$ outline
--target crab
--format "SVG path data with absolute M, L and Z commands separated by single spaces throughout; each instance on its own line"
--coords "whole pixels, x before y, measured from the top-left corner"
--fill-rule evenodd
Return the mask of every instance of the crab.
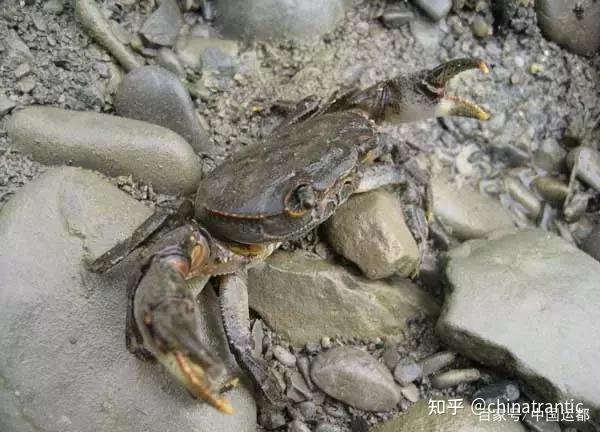
M 169 219 L 178 226 L 148 246 L 143 264 L 136 269 L 129 283 L 126 340 L 128 349 L 142 359 L 156 359 L 193 395 L 225 413 L 233 413 L 233 407 L 223 395 L 223 391 L 236 384 L 236 380 L 217 356 L 204 346 L 199 335 L 196 296 L 187 281 L 198 280 L 201 287 L 211 277 L 218 280 L 223 323 L 230 348 L 242 370 L 248 375 L 262 401 L 276 405 L 285 404 L 285 398 L 278 382 L 261 359 L 255 358 L 252 352 L 244 271 L 269 256 L 285 240 L 304 235 L 330 217 L 351 195 L 405 181 L 401 167 L 375 163 L 387 149 L 376 129 L 379 122 L 403 122 L 451 115 L 487 120 L 490 114 L 476 104 L 465 99 L 445 94 L 445 85 L 455 75 L 469 69 L 489 70 L 481 59 L 466 58 L 449 61 L 435 68 L 383 81 L 366 89 L 337 94 L 320 104 L 309 98 L 299 104 L 296 112 L 266 139 L 235 154 L 203 179 L 196 193 L 193 212 L 184 217 L 166 213 L 156 213 L 135 230 L 132 236 L 114 247 L 91 264 L 92 271 L 106 271 L 161 232 Z

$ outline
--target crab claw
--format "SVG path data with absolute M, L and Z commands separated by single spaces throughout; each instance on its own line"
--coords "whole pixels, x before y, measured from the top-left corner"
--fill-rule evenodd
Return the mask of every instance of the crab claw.
M 451 79 L 461 72 L 472 69 L 478 69 L 485 74 L 489 73 L 489 68 L 483 60 L 475 58 L 464 58 L 462 59 L 455 59 L 440 65 L 429 71 L 422 72 L 419 74 L 424 75 L 420 87 L 423 94 L 430 97 L 432 101 L 437 107 L 436 112 L 437 116 L 458 116 L 474 118 L 480 120 L 488 120 L 491 115 L 475 103 L 460 97 L 445 94 L 445 86 Z
M 227 382 L 228 374 L 223 362 L 208 350 L 199 335 L 203 333 L 199 327 L 199 311 L 185 279 L 190 267 L 191 260 L 188 253 L 178 247 L 171 247 L 164 250 L 155 256 L 135 292 L 133 311 L 136 325 L 143 338 L 143 344 L 172 375 L 193 395 L 203 400 L 220 411 L 226 413 L 232 413 L 233 409 L 230 403 L 220 395 L 222 385 L 231 386 L 233 381 Z
M 330 104 L 326 107 L 325 112 L 330 112 L 351 109 L 362 111 L 368 118 L 378 122 L 382 120 L 391 123 L 399 123 L 422 120 L 430 118 L 449 116 L 458 116 L 474 118 L 480 120 L 486 120 L 490 119 L 490 114 L 473 102 L 460 97 L 447 95 L 445 87 L 449 80 L 461 72 L 471 69 L 478 69 L 487 74 L 489 69 L 483 60 L 472 58 L 450 60 L 430 70 L 425 70 L 408 75 L 401 75 L 391 79 L 380 82 L 366 89 L 349 92 L 339 97 L 333 98 Z

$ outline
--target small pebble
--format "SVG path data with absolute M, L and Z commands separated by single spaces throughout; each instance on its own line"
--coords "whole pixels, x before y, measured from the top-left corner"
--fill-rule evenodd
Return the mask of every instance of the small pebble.
M 296 357 L 289 351 L 283 347 L 279 345 L 275 345 L 273 348 L 273 355 L 279 362 L 288 367 L 294 367 L 296 364 Z
M 505 403 L 517 400 L 520 396 L 519 388 L 517 384 L 509 381 L 505 381 L 488 385 L 477 390 L 473 395 L 473 400 L 479 399 L 484 400 L 486 405 L 492 403 L 505 402 Z
M 385 26 L 389 28 L 399 28 L 411 22 L 415 17 L 414 13 L 403 3 L 387 5 L 382 16 L 382 21 Z
M 409 385 L 401 388 L 400 391 L 403 396 L 408 400 L 413 403 L 415 403 L 420 400 L 420 392 L 418 388 L 413 384 L 409 384 Z
M 533 180 L 532 184 L 538 194 L 547 202 L 554 206 L 561 206 L 564 202 L 568 194 L 569 189 L 567 184 L 559 179 L 554 177 L 538 177 Z
M 314 354 L 320 351 L 321 347 L 321 346 L 319 343 L 315 342 L 307 342 L 305 346 L 305 351 L 309 354 Z
M 31 66 L 27 63 L 23 63 L 18 66 L 17 67 L 14 72 L 16 78 L 19 79 L 31 73 Z
M 295 406 L 306 421 L 312 421 L 316 417 L 317 411 L 317 405 L 312 401 L 306 401 L 296 404 Z
M 314 385 L 310 377 L 310 363 L 308 357 L 298 357 L 296 364 L 306 383 L 310 390 L 314 390 Z
M 397 347 L 398 346 L 395 345 L 386 347 L 383 353 L 383 358 L 384 362 L 389 369 L 393 371 L 396 366 L 401 358 L 400 354 L 398 352 Z
M 310 428 L 304 423 L 298 420 L 295 420 L 288 424 L 288 432 L 311 432 Z
M 483 39 L 488 37 L 492 35 L 492 28 L 490 24 L 482 17 L 478 15 L 474 19 L 471 25 L 471 29 L 474 35 L 478 38 Z
M 423 373 L 423 370 L 421 365 L 409 359 L 402 359 L 396 366 L 393 373 L 394 378 L 399 384 L 403 386 L 407 386 L 414 381 L 422 377 Z
M 326 336 L 322 338 L 320 342 L 323 349 L 328 349 L 332 347 L 332 341 L 330 337 L 328 337 Z
M 460 384 L 477 381 L 482 377 L 479 370 L 473 368 L 471 369 L 456 369 L 437 375 L 432 378 L 432 386 L 438 389 L 442 389 L 456 386 Z
M 453 363 L 456 359 L 456 354 L 452 352 L 438 352 L 419 361 L 423 371 L 423 375 L 426 376 L 433 374 L 446 367 Z

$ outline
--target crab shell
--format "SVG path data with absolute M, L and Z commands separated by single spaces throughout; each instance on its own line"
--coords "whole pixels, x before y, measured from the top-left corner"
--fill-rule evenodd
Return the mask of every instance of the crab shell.
M 362 115 L 349 111 L 322 115 L 281 130 L 257 144 L 242 150 L 218 167 L 201 182 L 196 196 L 195 209 L 197 220 L 214 235 L 230 241 L 247 244 L 260 244 L 279 241 L 303 234 L 324 221 L 350 196 L 357 186 L 359 169 L 364 150 L 375 147 L 376 137 L 372 123 Z M 312 189 L 314 205 L 299 208 L 295 199 L 299 187 Z

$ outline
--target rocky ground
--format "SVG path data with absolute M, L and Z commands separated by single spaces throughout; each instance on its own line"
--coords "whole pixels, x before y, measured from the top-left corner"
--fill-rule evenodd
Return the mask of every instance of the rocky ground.
M 0 335 L 0 431 L 138 430 L 286 430 L 291 432 L 394 431 L 585 431 L 600 430 L 599 343 L 600 218 L 599 56 L 586 56 L 599 49 L 600 4 L 591 0 L 567 7 L 562 1 L 476 2 L 450 1 L 307 1 L 291 15 L 278 1 L 130 1 L 6 0 L 0 4 L 0 126 Z M 405 165 L 415 185 L 403 191 L 382 190 L 354 197 L 320 229 L 287 245 L 247 274 L 255 356 L 263 358 L 280 381 L 290 404 L 283 410 L 259 408 L 246 383 L 228 394 L 237 414 L 227 417 L 193 400 L 155 364 L 137 361 L 123 346 L 128 261 L 106 277 L 90 273 L 82 263 L 98 256 L 127 235 L 157 207 L 171 207 L 177 196 L 193 194 L 197 183 L 228 155 L 267 136 L 284 117 L 278 106 L 314 94 L 324 98 L 337 89 L 368 86 L 387 77 L 434 66 L 453 57 L 481 57 L 491 66 L 491 74 L 465 73 L 452 82 L 450 91 L 477 101 L 493 114 L 488 122 L 448 118 L 398 126 L 382 125 L 393 151 L 382 161 Z M 513 422 L 483 422 L 466 409 L 458 416 L 427 414 L 427 399 L 455 398 L 518 401 L 576 401 L 589 409 L 591 419 L 537 419 L 525 414 Z M 236 368 L 225 342 L 214 289 L 205 289 L 200 299 L 204 341 Z

